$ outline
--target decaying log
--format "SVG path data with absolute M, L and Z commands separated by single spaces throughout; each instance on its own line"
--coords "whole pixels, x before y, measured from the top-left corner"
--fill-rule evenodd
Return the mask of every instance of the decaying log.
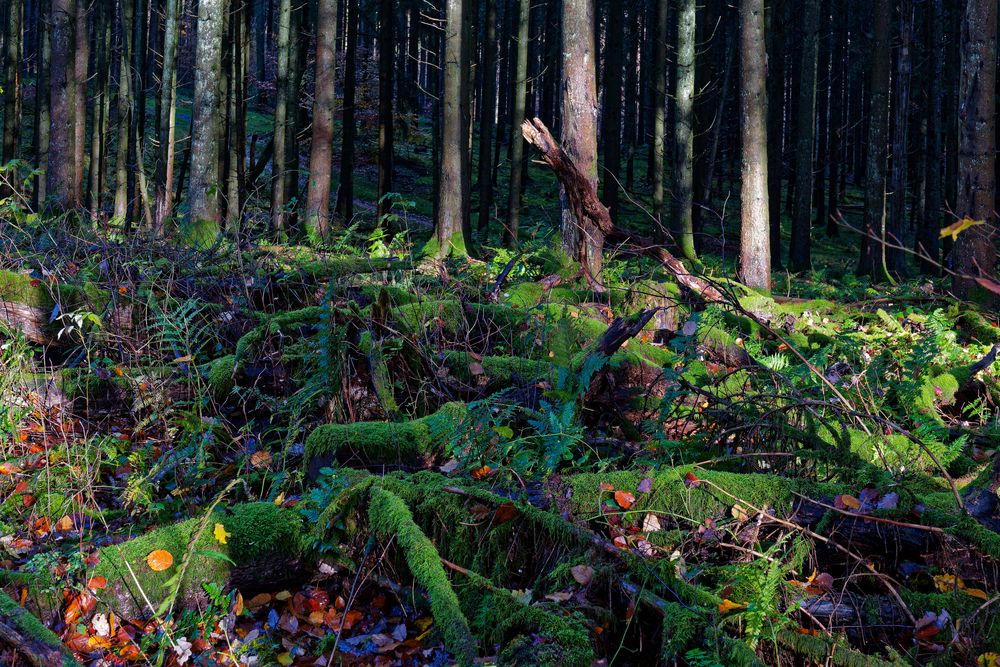
M 551 168 L 562 185 L 576 220 L 588 220 L 609 239 L 615 239 L 626 244 L 632 252 L 654 258 L 686 288 L 699 297 L 709 302 L 725 301 L 723 294 L 707 281 L 689 272 L 682 262 L 659 243 L 619 230 L 614 224 L 607 209 L 602 203 L 587 177 L 581 172 L 555 140 L 546 126 L 539 118 L 523 120 L 522 133 L 525 139 L 541 153 L 543 162 Z M 595 282 L 597 277 L 589 277 Z
M 44 626 L 40 620 L 21 607 L 4 592 L 0 590 L 0 640 L 16 648 L 29 663 L 38 667 L 79 667 L 79 664 L 57 635 Z
M 40 308 L 10 301 L 0 301 L 0 320 L 16 330 L 20 330 L 28 341 L 44 345 L 48 345 L 56 341 L 46 330 L 48 326 L 49 313 Z

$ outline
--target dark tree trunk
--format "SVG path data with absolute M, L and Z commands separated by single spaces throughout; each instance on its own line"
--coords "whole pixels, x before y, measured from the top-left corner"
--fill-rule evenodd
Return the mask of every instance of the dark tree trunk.
M 926 110 L 927 138 L 924 164 L 926 172 L 925 203 L 917 234 L 916 250 L 921 271 L 931 275 L 939 275 L 940 246 L 939 233 L 944 203 L 942 174 L 946 160 L 943 144 L 943 101 L 945 90 L 944 70 L 946 55 L 946 30 L 943 0 L 930 0 L 927 22 L 927 28 L 929 43 L 930 83 Z
M 796 132 L 795 205 L 793 213 L 789 259 L 790 270 L 798 272 L 811 269 L 811 244 L 813 155 L 815 131 L 816 91 L 818 48 L 819 0 L 804 0 L 802 7 L 802 39 L 799 75 Z
M 608 208 L 613 221 L 617 222 L 618 216 L 620 180 L 622 111 L 622 83 L 623 51 L 625 47 L 624 31 L 625 11 L 624 3 L 612 2 L 608 8 L 604 81 L 604 100 L 603 123 L 604 159 L 603 202 Z
M 355 116 L 356 108 L 356 73 L 359 9 L 357 0 L 345 0 L 346 18 L 345 70 L 342 123 L 342 145 L 340 165 L 339 182 L 336 210 L 345 225 L 350 225 L 353 219 L 353 173 L 355 166 L 355 146 L 356 124 Z
M 480 114 L 480 123 L 477 184 L 478 188 L 478 207 L 477 226 L 480 237 L 484 239 L 487 235 L 493 202 L 493 176 L 494 132 L 496 123 L 497 103 L 497 73 L 496 0 L 488 0 L 486 4 L 483 51 Z
M 895 119 L 892 154 L 891 203 L 891 212 L 887 226 L 885 255 L 887 271 L 894 277 L 905 276 L 905 226 L 907 202 L 908 151 L 909 147 L 908 138 L 910 106 L 910 83 L 912 67 L 911 50 L 914 7 L 913 0 L 900 0 L 900 42 L 897 60 L 897 75 L 894 83 L 895 101 L 894 109 Z
M 378 103 L 379 115 L 379 138 L 377 223 L 381 224 L 384 221 L 388 222 L 388 215 L 392 205 L 389 195 L 392 191 L 393 175 L 394 129 L 393 115 L 394 111 L 393 99 L 394 91 L 394 2 L 390 0 L 380 0 L 379 9 L 379 42 L 378 46 L 379 78 L 379 99 Z M 390 233 L 395 232 L 394 226 L 390 224 Z

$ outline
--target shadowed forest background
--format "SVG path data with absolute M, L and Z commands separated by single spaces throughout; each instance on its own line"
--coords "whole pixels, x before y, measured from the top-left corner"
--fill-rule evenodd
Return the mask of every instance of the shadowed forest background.
M 0 662 L 4 665 L 684 665 L 1000 666 L 1000 277 L 997 267 L 998 0 L 0 0 Z

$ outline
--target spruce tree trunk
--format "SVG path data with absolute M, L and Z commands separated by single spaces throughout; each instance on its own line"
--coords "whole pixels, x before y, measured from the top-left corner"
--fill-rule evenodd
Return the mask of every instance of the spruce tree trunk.
M 379 138 L 377 223 L 387 219 L 392 203 L 388 195 L 393 191 L 394 113 L 393 97 L 394 93 L 394 4 L 393 0 L 380 0 L 378 57 L 379 67 L 379 93 L 378 108 Z M 391 223 L 388 230 L 390 235 L 397 231 Z
M 34 144 L 35 164 L 38 169 L 47 173 L 50 136 L 50 77 L 51 55 L 51 13 L 52 3 L 48 0 L 41 0 L 39 6 L 39 19 L 40 25 L 38 74 L 35 95 L 35 135 Z M 45 204 L 47 175 L 44 173 L 34 179 L 33 209 L 40 212 Z
M 563 0 L 562 61 L 561 141 L 563 148 L 581 173 L 585 175 L 596 193 L 598 180 L 597 167 L 597 108 L 594 21 L 594 0 Z M 599 288 L 604 240 L 604 233 L 588 219 L 577 219 L 564 190 L 561 186 L 560 195 L 562 211 L 562 241 L 564 249 L 570 257 L 579 262 L 592 287 Z
M 674 186 L 675 206 L 673 232 L 680 254 L 687 259 L 696 260 L 693 223 L 694 117 L 696 30 L 696 0 L 678 0 L 677 47 L 675 90 L 675 173 Z
M 962 49 L 959 97 L 959 117 L 958 192 L 955 212 L 960 216 L 987 223 L 966 229 L 957 239 L 953 251 L 953 290 L 960 299 L 984 296 L 975 284 L 975 278 L 981 276 L 997 282 L 995 241 L 997 219 L 993 209 L 995 203 L 996 95 L 997 0 L 968 0 L 962 24 Z
M 173 167 L 175 148 L 176 90 L 176 55 L 178 39 L 178 17 L 180 0 L 165 0 L 166 4 L 165 10 L 160 101 L 160 114 L 158 131 L 159 145 L 155 176 L 154 234 L 158 236 L 163 234 L 166 221 L 172 214 Z
M 524 119 L 526 107 L 530 11 L 530 0 L 517 0 L 518 14 L 516 45 L 516 61 L 513 82 L 513 106 L 511 114 L 511 150 L 509 192 L 506 222 L 504 232 L 504 246 L 517 241 L 519 224 L 522 181 L 522 166 L 525 142 L 520 127 L 520 122 Z
M 10 0 L 7 13 L 6 37 L 4 47 L 4 77 L 2 86 L 4 103 L 3 115 L 2 146 L 0 153 L 0 164 L 5 164 L 16 157 L 20 130 L 20 73 L 23 7 L 21 0 Z
M 901 0 L 899 7 L 900 17 L 899 51 L 897 57 L 897 75 L 893 84 L 895 95 L 894 113 L 895 117 L 892 154 L 891 201 L 891 212 L 886 231 L 886 267 L 893 277 L 905 277 L 905 232 L 908 166 L 908 140 L 910 105 L 910 86 L 912 67 L 911 52 L 914 6 L 912 0 Z
M 654 218 L 661 227 L 656 234 L 663 235 L 663 214 L 665 185 L 664 180 L 665 156 L 665 115 L 668 21 L 668 0 L 656 0 L 655 9 L 655 20 L 652 32 L 654 58 L 653 62 L 651 91 L 652 95 L 652 134 L 650 155 L 652 180 L 652 213 Z
M 79 206 L 75 184 L 76 172 L 74 161 L 75 153 L 75 81 L 75 36 L 76 0 L 52 0 L 51 20 L 52 24 L 50 84 L 50 132 L 48 168 L 46 174 L 46 192 L 52 209 L 57 212 L 69 211 Z
M 133 0 L 120 0 L 120 22 L 118 50 L 118 69 L 116 117 L 118 132 L 116 151 L 115 180 L 114 217 L 120 221 L 127 222 L 131 213 L 128 188 L 129 172 L 129 163 L 128 150 L 132 142 L 131 136 L 133 124 L 131 119 L 132 111 L 132 98 L 130 69 L 129 64 L 132 59 L 132 32 L 123 26 L 131 25 L 133 18 Z
M 277 40 L 276 100 L 273 123 L 273 132 L 274 150 L 272 173 L 271 220 L 272 229 L 280 234 L 286 230 L 287 214 L 286 210 L 287 196 L 285 191 L 288 150 L 288 122 L 289 106 L 288 91 L 289 69 L 291 53 L 292 6 L 291 0 L 279 0 Z
M 497 108 L 497 99 L 498 85 L 496 75 L 497 69 L 496 0 L 487 0 L 484 33 L 482 72 L 482 94 L 480 108 L 480 124 L 477 187 L 478 185 L 478 204 L 477 227 L 479 235 L 483 240 L 487 236 L 493 201 L 493 177 L 494 167 L 492 159 Z
M 742 151 L 741 180 L 741 242 L 739 260 L 739 274 L 741 281 L 750 287 L 766 290 L 770 290 L 771 250 L 769 237 L 767 135 L 767 56 L 764 35 L 764 0 L 741 0 L 739 8 L 740 20 Z
M 829 238 L 839 236 L 839 227 L 837 222 L 840 193 L 841 164 L 844 156 L 844 107 L 845 91 L 849 84 L 846 65 L 847 27 L 834 25 L 832 31 L 832 39 L 831 50 L 832 54 L 829 138 L 829 179 L 827 203 L 826 233 Z M 842 16 L 843 12 L 838 0 L 834 0 L 832 16 Z
M 943 227 L 941 214 L 944 205 L 942 172 L 946 157 L 943 145 L 943 99 L 945 90 L 944 69 L 946 55 L 945 22 L 943 0 L 930 0 L 927 24 L 931 67 L 929 97 L 926 110 L 927 138 L 925 166 L 926 177 L 924 214 L 919 224 L 916 245 L 916 250 L 921 271 L 931 275 L 939 275 L 940 246 L 939 229 Z
M 318 26 L 316 42 L 315 86 L 306 217 L 307 234 L 314 240 L 326 240 L 330 235 L 330 192 L 332 173 L 334 119 L 336 87 L 336 50 L 337 0 L 319 0 L 317 16 Z
M 624 31 L 625 13 L 624 3 L 611 3 L 608 8 L 604 81 L 604 110 L 602 118 L 602 132 L 604 144 L 604 176 L 602 194 L 602 201 L 608 208 L 613 221 L 617 223 L 619 218 L 618 212 L 619 204 L 622 128 L 622 80 L 623 54 L 625 47 Z
M 463 43 L 465 0 L 446 0 L 444 36 L 442 142 L 439 195 L 435 235 L 431 242 L 430 253 L 438 258 L 450 256 L 463 256 L 468 254 L 463 229 L 463 220 L 468 194 L 464 187 L 463 158 L 468 139 L 464 134 L 465 125 L 462 116 L 463 107 L 462 94 L 465 87 L 463 80 L 466 75 Z
M 88 199 L 91 221 L 98 222 L 100 218 L 103 196 L 103 176 L 105 167 L 108 103 L 108 71 L 111 30 L 110 11 L 113 5 L 109 0 L 98 0 L 95 4 L 95 44 L 96 48 L 95 61 L 95 76 L 94 115 L 90 147 L 90 166 L 88 190 Z
M 83 186 L 85 175 L 87 104 L 87 90 L 90 40 L 88 26 L 89 0 L 78 2 L 76 17 L 74 63 L 75 86 L 74 153 L 73 157 L 75 170 L 74 177 L 75 199 L 79 204 L 83 204 Z
M 218 194 L 221 187 L 219 169 L 219 124 L 221 97 L 218 85 L 218 75 L 221 63 L 223 17 L 227 7 L 227 0 L 199 0 L 193 110 L 191 138 L 191 156 L 189 193 L 190 203 L 189 239 L 200 246 L 208 246 L 214 242 L 220 231 L 220 212 Z
M 767 29 L 765 37 L 768 43 L 767 97 L 768 101 L 768 193 L 769 229 L 772 268 L 780 270 L 783 266 L 782 261 L 781 216 L 783 165 L 783 142 L 785 119 L 785 53 L 783 13 L 776 8 L 766 13 Z
M 789 263 L 790 269 L 795 272 L 806 271 L 811 268 L 811 238 L 813 179 L 813 154 L 815 133 L 816 91 L 818 44 L 819 0 L 805 0 L 802 5 L 802 39 L 796 130 L 796 160 L 795 203 L 792 222 Z
M 870 107 L 868 113 L 868 130 L 865 177 L 865 197 L 860 260 L 857 273 L 881 280 L 886 274 L 882 241 L 885 231 L 886 154 L 888 102 L 891 60 L 890 27 L 893 10 L 893 0 L 877 0 L 875 5 L 874 42 L 871 49 L 871 59 L 869 87 Z
M 345 225 L 350 225 L 353 219 L 353 180 L 356 125 L 355 116 L 356 70 L 358 19 L 359 8 L 356 0 L 346 0 L 345 6 L 346 16 L 345 66 L 342 124 L 342 146 L 340 164 L 339 183 L 336 210 Z

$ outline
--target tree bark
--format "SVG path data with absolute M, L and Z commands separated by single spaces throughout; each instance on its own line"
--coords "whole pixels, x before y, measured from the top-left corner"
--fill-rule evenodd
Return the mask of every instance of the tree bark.
M 488 232 L 493 202 L 493 190 L 494 164 L 492 159 L 497 109 L 497 98 L 498 86 L 502 86 L 503 82 L 497 83 L 497 15 L 496 0 L 487 0 L 483 44 L 483 57 L 481 90 L 479 147 L 477 184 L 478 188 L 478 204 L 477 227 L 480 238 L 485 238 Z
M 392 205 L 389 195 L 393 188 L 393 163 L 394 141 L 393 103 L 394 45 L 394 0 L 380 0 L 378 57 L 379 67 L 379 98 L 378 102 L 379 138 L 377 223 L 389 222 L 388 215 Z M 389 234 L 395 233 L 394 225 L 389 224 Z
M 995 200 L 995 148 L 997 0 L 968 0 L 962 24 L 962 50 L 959 98 L 959 134 L 957 215 L 987 223 L 971 227 L 959 236 L 952 251 L 954 276 L 953 291 L 960 298 L 985 295 L 975 290 L 975 278 L 982 276 L 996 281 L 996 217 L 993 211 Z
M 675 190 L 674 239 L 682 256 L 691 260 L 696 260 L 693 221 L 694 121 L 695 65 L 696 41 L 696 0 L 679 0 L 675 91 Z
M 317 17 L 320 28 L 317 32 L 316 41 L 315 87 L 306 217 L 307 233 L 315 240 L 326 240 L 330 233 L 330 189 L 332 173 L 332 156 L 336 85 L 336 48 L 337 0 L 319 0 Z
M 4 100 L 2 140 L 2 151 L 0 151 L 0 164 L 5 164 L 16 158 L 20 127 L 20 71 L 23 9 L 22 0 L 11 0 L 7 10 L 6 41 L 5 40 L 3 96 Z
M 172 205 L 173 166 L 175 150 L 176 104 L 176 54 L 178 39 L 178 22 L 179 0 L 166 0 L 164 27 L 160 100 L 160 114 L 158 131 L 159 143 L 155 176 L 155 191 L 154 234 L 162 235 L 166 221 L 172 214 Z
M 946 56 L 945 23 L 943 0 L 930 0 L 927 25 L 930 47 L 931 76 L 928 104 L 926 109 L 927 127 L 927 140 L 925 165 L 926 175 L 925 205 L 918 229 L 916 250 L 921 271 L 933 275 L 939 275 L 940 244 L 939 233 L 944 202 L 942 173 L 946 155 L 943 144 L 943 100 L 945 89 L 944 68 Z
M 218 192 L 221 187 L 219 169 L 219 122 L 221 98 L 218 86 L 218 72 L 221 66 L 221 42 L 223 23 L 223 16 L 228 4 L 227 0 L 199 0 L 193 109 L 191 139 L 191 158 L 189 191 L 190 205 L 189 238 L 197 244 L 205 247 L 214 242 L 220 231 L 220 213 Z
M 607 20 L 604 89 L 604 110 L 602 119 L 604 148 L 604 161 L 603 202 L 608 208 L 613 221 L 617 221 L 619 216 L 619 205 L 622 122 L 622 83 L 623 53 L 625 46 L 624 28 L 625 16 L 624 3 L 609 3 Z
M 769 234 L 767 136 L 766 48 L 764 38 L 764 0 L 741 0 L 739 8 L 740 16 L 742 152 L 741 181 L 741 243 L 739 261 L 739 278 L 750 287 L 770 291 L 771 250 Z
M 781 212 L 782 180 L 784 171 L 782 158 L 784 129 L 785 64 L 784 22 L 782 12 L 773 7 L 766 15 L 767 25 L 766 37 L 768 44 L 767 79 L 768 121 L 768 195 L 769 229 L 772 268 L 781 270 L 782 266 Z
M 504 232 L 504 244 L 508 245 L 517 241 L 520 213 L 520 206 L 522 186 L 522 165 L 524 154 L 524 141 L 519 124 L 524 118 L 526 110 L 530 8 L 530 0 L 517 0 L 518 13 L 515 74 L 513 80 L 513 108 L 511 116 L 511 148 L 509 192 L 506 222 Z
M 34 211 L 40 211 L 45 204 L 46 194 L 47 169 L 50 138 L 50 88 L 51 42 L 51 11 L 52 3 L 47 0 L 42 0 L 39 5 L 39 58 L 35 97 L 35 137 L 34 142 L 35 164 L 44 174 L 35 178 L 33 205 Z
M 83 203 L 83 186 L 85 174 L 87 99 L 87 89 L 90 39 L 88 27 L 89 1 L 77 3 L 75 25 L 74 74 L 75 78 L 74 95 L 75 112 L 74 121 L 74 151 L 73 155 L 74 169 L 74 198 L 78 206 Z
M 561 132 L 563 148 L 576 166 L 586 177 L 595 191 L 597 187 L 597 107 L 594 26 L 594 0 L 564 0 L 562 30 L 562 73 Z M 569 256 L 580 263 L 590 282 L 597 286 L 601 269 L 604 240 L 604 232 L 589 220 L 576 215 L 564 190 L 560 189 L 562 213 L 562 245 Z
M 790 269 L 797 272 L 810 270 L 811 266 L 811 242 L 813 175 L 813 154 L 815 134 L 816 91 L 818 47 L 819 0 L 805 0 L 802 6 L 802 39 L 796 130 L 797 135 L 796 154 L 795 205 L 792 222 L 789 261 Z
M 353 178 L 356 128 L 355 113 L 357 39 L 358 29 L 358 5 L 356 0 L 346 0 L 345 7 L 346 16 L 345 67 L 342 124 L 342 146 L 340 164 L 339 183 L 336 210 L 345 225 L 349 225 L 353 219 Z
M 913 0 L 901 0 L 899 7 L 900 42 L 897 60 L 897 74 L 894 82 L 895 102 L 894 112 L 895 116 L 892 156 L 891 201 L 891 212 L 886 231 L 886 241 L 892 245 L 887 245 L 885 251 L 887 271 L 894 277 L 905 277 L 905 229 L 907 194 L 908 160 L 908 138 L 910 106 L 910 84 L 912 68 L 911 49 L 914 7 Z
M 665 185 L 664 164 L 666 155 L 665 144 L 665 115 L 668 21 L 668 0 L 656 0 L 655 9 L 655 21 L 653 29 L 654 54 L 651 92 L 653 102 L 652 115 L 651 164 L 652 174 L 652 215 L 661 228 L 658 233 L 663 234 L 663 214 Z
M 291 0 L 279 0 L 277 42 L 278 54 L 276 76 L 276 100 L 273 123 L 274 141 L 274 151 L 272 175 L 271 218 L 272 229 L 279 234 L 286 231 L 287 214 L 286 210 L 287 196 L 285 191 L 288 150 L 288 123 L 289 107 L 288 90 L 289 68 L 291 53 L 291 33 L 292 13 Z
M 74 163 L 75 149 L 75 62 L 73 53 L 75 48 L 75 30 L 76 0 L 52 0 L 51 20 L 52 24 L 50 86 L 50 132 L 48 168 L 46 174 L 46 190 L 51 207 L 56 212 L 70 211 L 78 206 L 77 189 L 74 185 L 76 170 Z

